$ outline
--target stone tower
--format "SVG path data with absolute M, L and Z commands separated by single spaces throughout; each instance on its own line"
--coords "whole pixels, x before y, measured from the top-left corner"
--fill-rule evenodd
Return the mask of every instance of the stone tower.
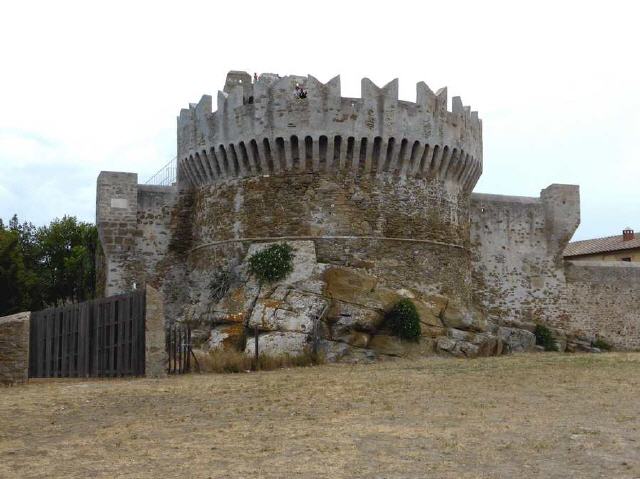
M 399 101 L 397 79 L 380 88 L 363 78 L 361 98 L 342 98 L 339 76 L 324 84 L 312 77 L 263 74 L 256 78 L 245 72 L 231 71 L 218 95 L 216 112 L 210 95 L 182 110 L 177 120 L 176 180 L 170 185 L 141 185 L 135 173 L 101 172 L 97 184 L 97 224 L 104 255 L 104 292 L 107 296 L 151 284 L 164 294 L 166 323 L 197 317 L 211 325 L 210 347 L 235 337 L 240 348 L 254 344 L 245 340 L 258 325 L 265 346 L 292 353 L 308 344 L 310 327 L 322 311 L 327 351 L 368 356 L 367 348 L 391 355 L 383 316 L 398 298 L 411 297 L 421 314 L 423 350 L 467 356 L 533 349 L 535 325 L 544 324 L 555 329 L 560 349 L 585 349 L 599 334 L 618 348 L 637 348 L 640 343 L 637 309 L 640 268 L 630 264 L 574 264 L 563 259 L 563 251 L 580 221 L 579 188 L 573 185 L 551 185 L 534 198 L 471 193 L 482 172 L 482 123 L 456 96 L 449 112 L 446 88 L 433 93 L 425 83 L 418 83 L 416 102 Z M 246 268 L 249 254 L 270 243 L 287 241 L 296 249 L 297 265 L 286 282 L 262 290 Z M 230 280 L 219 298 L 220 274 Z
M 339 76 L 324 84 L 313 77 L 262 74 L 255 83 L 249 73 L 232 71 L 217 98 L 217 110 L 213 112 L 211 95 L 181 111 L 178 120 L 178 189 L 193 191 L 191 226 L 192 242 L 188 260 L 192 278 L 223 266 L 254 242 L 286 240 L 313 240 L 319 261 L 365 268 L 392 287 L 407 287 L 427 293 L 443 293 L 464 303 L 469 302 L 471 282 L 469 239 L 469 216 L 470 194 L 482 171 L 482 126 L 477 114 L 463 105 L 460 97 L 452 97 L 452 111 L 448 111 L 446 88 L 435 93 L 423 82 L 418 83 L 416 102 L 399 101 L 397 79 L 381 88 L 363 78 L 361 98 L 342 98 Z

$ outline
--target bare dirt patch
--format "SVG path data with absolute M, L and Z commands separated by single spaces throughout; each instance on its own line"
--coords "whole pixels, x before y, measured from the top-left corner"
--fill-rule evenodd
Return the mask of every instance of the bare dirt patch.
M 230 477 L 281 478 L 368 477 L 375 478 L 495 478 L 640 477 L 640 354 L 614 354 L 594 355 L 540 354 L 469 360 L 435 358 L 368 365 L 334 365 L 234 375 L 192 375 L 161 380 L 53 380 L 33 382 L 26 386 L 0 389 L 0 477 L 51 478 L 113 478 Z

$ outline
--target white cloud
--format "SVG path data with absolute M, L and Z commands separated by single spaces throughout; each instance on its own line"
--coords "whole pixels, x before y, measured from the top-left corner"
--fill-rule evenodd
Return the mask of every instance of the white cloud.
M 628 223 L 640 228 L 637 207 L 640 196 L 630 185 L 639 174 L 640 96 L 637 90 L 640 78 L 636 49 L 640 39 L 636 23 L 639 8 L 631 1 L 536 2 L 478 1 L 437 2 L 328 0 L 314 4 L 295 1 L 198 2 L 61 1 L 13 2 L 4 7 L 0 22 L 0 42 L 3 48 L 0 101 L 0 218 L 19 210 L 40 224 L 63 211 L 92 220 L 96 176 L 100 170 L 138 171 L 141 182 L 175 155 L 175 118 L 181 107 L 221 88 L 227 70 L 311 74 L 325 81 L 341 73 L 344 96 L 358 96 L 362 75 L 381 85 L 399 76 L 401 99 L 415 99 L 415 83 L 424 79 L 433 89 L 448 85 L 450 96 L 458 95 L 480 113 L 484 126 L 484 174 L 477 189 L 496 193 L 534 195 L 554 181 L 581 184 L 583 207 L 579 237 L 614 233 Z

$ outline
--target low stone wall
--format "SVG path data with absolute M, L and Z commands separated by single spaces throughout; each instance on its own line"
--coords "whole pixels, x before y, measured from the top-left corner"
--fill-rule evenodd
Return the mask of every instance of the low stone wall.
M 0 384 L 11 385 L 25 382 L 28 380 L 29 358 L 29 344 L 30 312 L 24 312 L 0 318 Z
M 640 350 L 640 267 L 632 263 L 593 261 L 581 261 L 579 262 L 567 262 L 565 266 L 566 288 L 566 310 L 571 330 L 578 331 L 587 337 L 600 338 L 621 350 Z
M 162 296 L 157 290 L 150 286 L 146 287 L 146 299 L 145 338 L 145 376 L 154 378 L 165 377 L 168 358 L 166 351 L 166 336 L 164 315 L 163 300 Z

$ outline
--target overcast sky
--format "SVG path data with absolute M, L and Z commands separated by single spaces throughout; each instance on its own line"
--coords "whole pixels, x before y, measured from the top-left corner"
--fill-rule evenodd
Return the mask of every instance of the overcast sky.
M 182 107 L 222 88 L 228 69 L 285 74 L 312 74 L 324 82 L 340 73 L 343 96 L 360 96 L 360 78 L 366 75 L 380 86 L 396 77 L 400 78 L 400 99 L 415 101 L 415 83 L 424 80 L 433 90 L 448 85 L 450 97 L 458 95 L 483 119 L 484 173 L 474 191 L 534 197 L 551 182 L 581 185 L 582 223 L 574 239 L 617 234 L 626 225 L 640 229 L 640 10 L 633 1 L 581 2 L 401 1 L 269 1 L 205 2 L 33 1 L 5 2 L 0 9 L 0 219 L 16 214 L 39 225 L 66 214 L 94 222 L 96 177 L 101 170 L 138 172 L 141 183 L 175 156 L 176 117 Z

